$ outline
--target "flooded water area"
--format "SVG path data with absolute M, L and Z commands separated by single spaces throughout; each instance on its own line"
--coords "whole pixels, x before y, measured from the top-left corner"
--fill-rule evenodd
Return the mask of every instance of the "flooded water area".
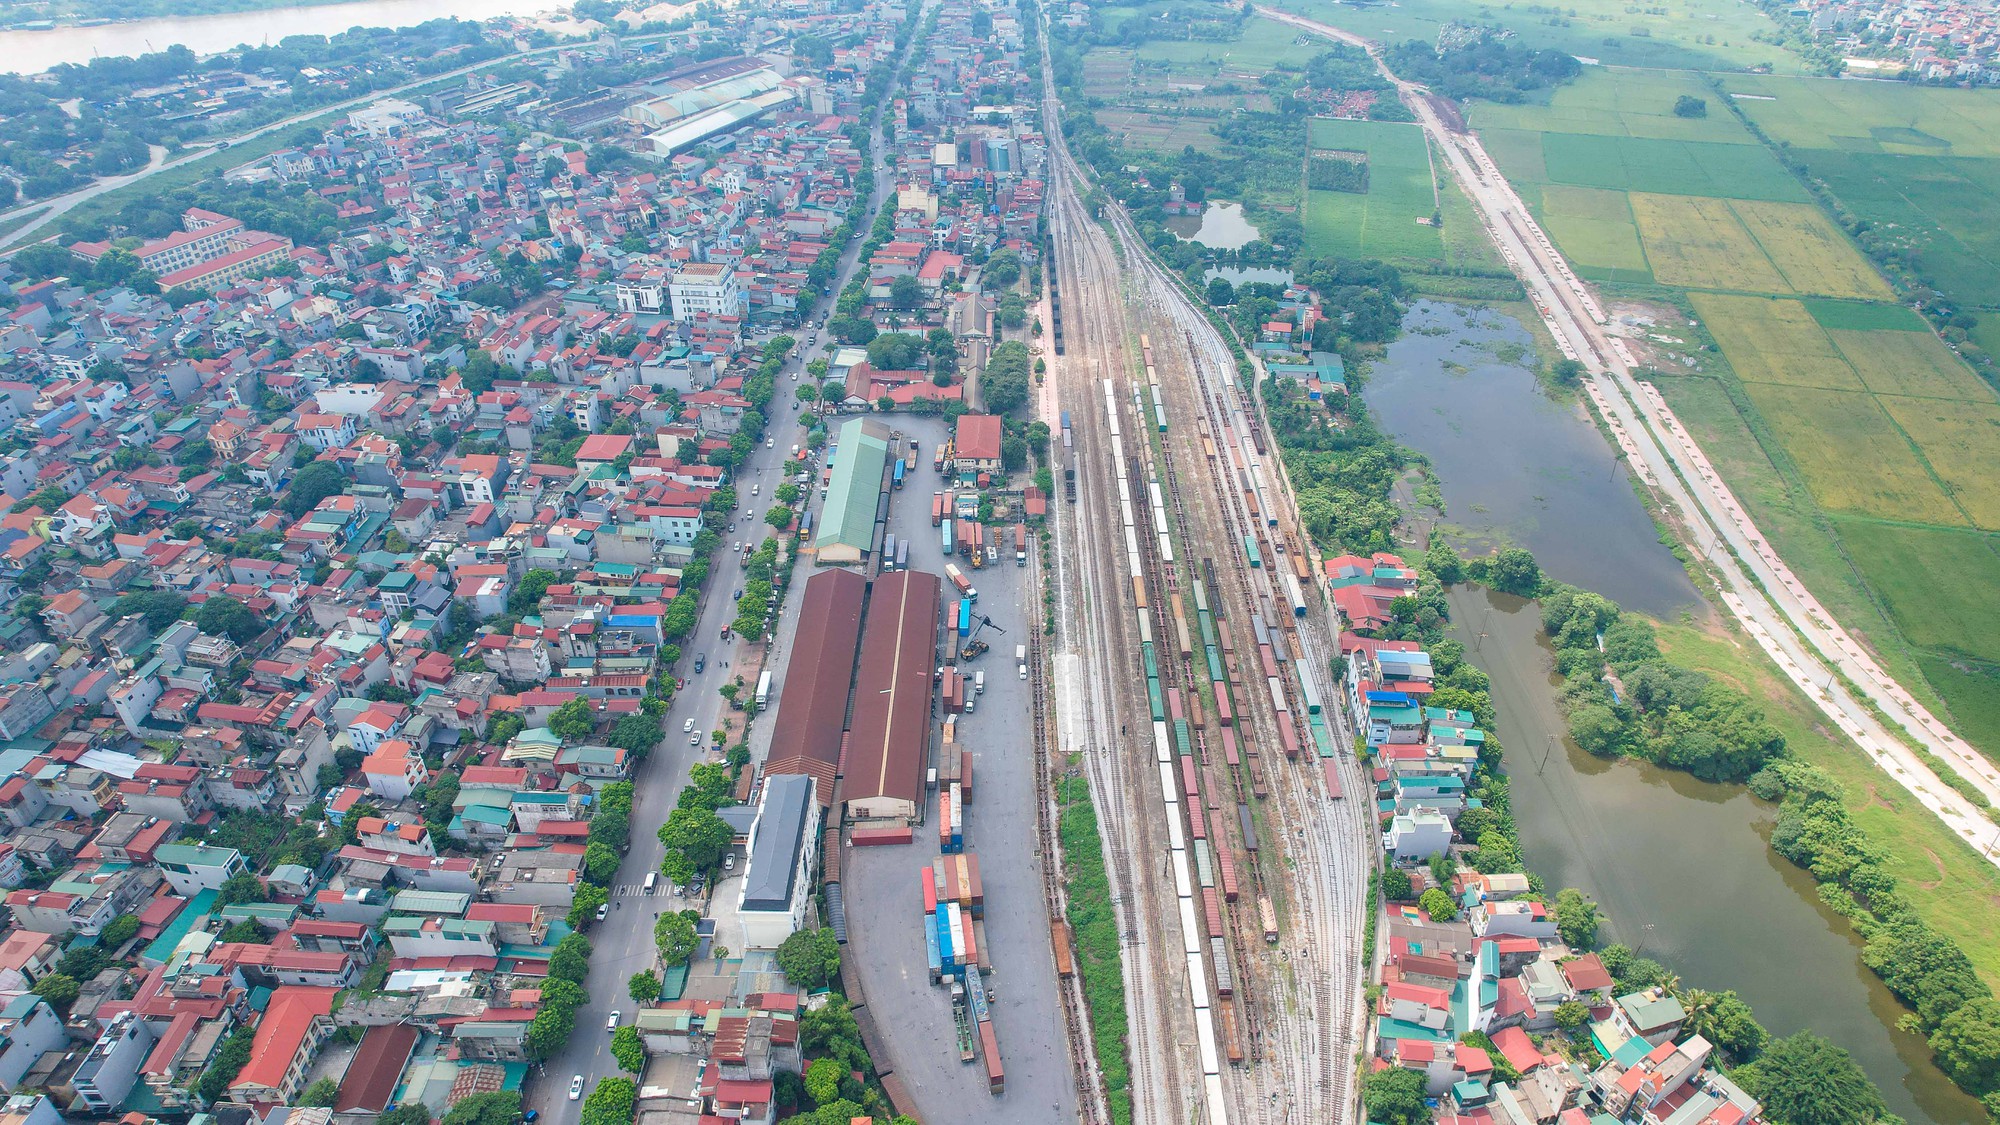
M 1174 216 L 1164 221 L 1167 229 L 1184 240 L 1196 242 L 1215 250 L 1236 250 L 1261 237 L 1259 229 L 1248 220 L 1242 203 L 1208 202 L 1198 216 Z
M 1848 1050 L 1881 1089 L 1890 1109 L 1914 1125 L 1969 1125 L 1986 1120 L 1977 1102 L 1957 1089 L 1932 1064 L 1924 1039 L 1894 1027 L 1904 1009 L 1861 961 L 1862 943 L 1844 919 L 1820 905 L 1812 878 L 1768 848 L 1776 809 L 1737 786 L 1711 784 L 1640 762 L 1599 760 L 1571 744 L 1555 700 L 1554 653 L 1540 634 L 1537 605 L 1470 586 L 1451 590 L 1451 632 L 1489 677 L 1524 856 L 1552 890 L 1574 885 L 1600 903 L 1608 919 L 1603 934 L 1663 963 L 1689 987 L 1737 991 L 1775 1037 L 1809 1028 Z
M 1699 596 L 1633 491 L 1626 467 L 1577 402 L 1551 397 L 1537 382 L 1534 340 L 1517 319 L 1472 305 L 1419 300 L 1404 318 L 1403 333 L 1371 367 L 1363 394 L 1378 423 L 1404 445 L 1425 455 L 1439 480 L 1447 508 L 1442 527 L 1461 550 L 1495 544 L 1525 547 L 1534 554 L 1546 573 L 1561 581 L 1599 592 L 1629 608 L 1663 618 L 1699 604 Z

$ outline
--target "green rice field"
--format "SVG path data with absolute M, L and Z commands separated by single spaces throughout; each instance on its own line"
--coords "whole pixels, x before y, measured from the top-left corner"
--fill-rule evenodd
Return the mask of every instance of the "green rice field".
M 1425 223 L 1440 208 L 1427 141 L 1420 125 L 1318 118 L 1309 122 L 1308 143 L 1312 150 L 1366 153 L 1368 170 L 1368 192 L 1309 190 L 1303 220 L 1314 253 L 1338 256 L 1422 259 L 1440 259 L 1444 253 L 1439 229 Z

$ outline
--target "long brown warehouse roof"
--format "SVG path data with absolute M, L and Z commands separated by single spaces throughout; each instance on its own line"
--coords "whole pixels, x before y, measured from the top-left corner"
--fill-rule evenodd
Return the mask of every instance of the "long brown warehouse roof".
M 787 665 L 764 774 L 804 774 L 814 778 L 820 805 L 830 805 L 840 754 L 848 696 L 853 683 L 866 581 L 859 573 L 828 569 L 815 574 L 805 582 L 794 646 Z
M 923 766 L 928 745 L 931 694 L 941 599 L 939 577 L 925 572 L 901 571 L 879 577 L 874 581 L 861 648 L 843 796 L 847 803 L 885 796 L 915 804 L 922 798 Z

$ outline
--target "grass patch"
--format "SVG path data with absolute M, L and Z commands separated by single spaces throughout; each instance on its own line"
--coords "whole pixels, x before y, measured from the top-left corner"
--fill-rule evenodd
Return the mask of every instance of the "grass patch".
M 1618 0 L 1583 0 L 1557 8 L 1523 8 L 1454 0 L 1399 0 L 1398 4 L 1354 5 L 1326 0 L 1283 0 L 1276 5 L 1386 44 L 1413 38 L 1434 41 L 1443 23 L 1456 20 L 1503 25 L 1515 33 L 1523 44 L 1593 58 L 1619 66 L 1673 69 L 1741 69 L 1768 64 L 1780 73 L 1804 73 L 1809 68 L 1796 55 L 1754 38 L 1772 32 L 1772 23 L 1753 6 L 1722 0 L 1690 0 L 1670 6 L 1637 6 Z
M 1761 701 L 1771 722 L 1784 735 L 1792 754 L 1832 773 L 1845 785 L 1847 810 L 1885 856 L 1901 890 L 1925 920 L 1959 942 L 1988 983 L 2000 983 L 2000 945 L 1989 937 L 2000 924 L 2000 874 L 1855 746 L 1824 723 L 1823 716 L 1769 662 L 1761 651 L 1735 637 L 1679 625 L 1656 624 L 1659 645 L 1667 658 L 1725 680 Z
M 1652 277 L 1627 195 L 1617 191 L 1546 184 L 1541 191 L 1540 221 L 1575 265 L 1604 272 L 1605 280 L 1627 279 L 1650 282 Z
M 1841 329 L 1864 331 L 1929 331 L 1928 325 L 1913 311 L 1901 305 L 1808 298 L 1801 303 L 1822 327 L 1830 330 Z
M 1542 146 L 1547 182 L 1615 190 L 1678 195 L 1809 203 L 1804 187 L 1762 146 L 1553 132 L 1544 133 Z
M 1871 222 L 1878 235 L 1908 248 L 1921 260 L 1923 272 L 1940 288 L 1962 302 L 1989 306 L 2000 304 L 2000 160 L 1987 157 L 1894 155 L 1823 150 L 1794 152 L 1853 214 Z
M 1132 1121 L 1132 1096 L 1126 1047 L 1128 1016 L 1122 978 L 1122 959 L 1117 922 L 1111 903 L 1097 821 L 1085 779 L 1072 777 L 1057 781 L 1059 806 L 1058 833 L 1064 852 L 1064 874 L 1077 957 L 1077 967 L 1090 1016 L 1092 1036 L 1112 1121 L 1123 1125 Z
M 2000 544 L 1989 534 L 1938 528 L 1922 528 L 1858 520 L 1841 520 L 1838 529 L 1862 573 L 1881 598 L 1908 640 L 1925 649 L 1961 653 L 1987 661 L 2000 661 L 2000 600 L 1991 596 L 2000 584 Z
M 1686 118 L 1672 113 L 1678 97 L 1691 96 L 1714 104 L 1718 97 L 1699 75 L 1683 71 L 1644 70 L 1621 67 L 1587 67 L 1575 81 L 1556 89 L 1546 103 L 1476 103 L 1469 115 L 1470 124 L 1481 130 L 1494 127 L 1576 134 L 1755 145 L 1760 143 L 1739 120 L 1716 105 L 1706 117 Z
M 1308 190 L 1304 221 L 1309 242 L 1316 255 L 1442 260 L 1445 250 L 1440 228 L 1426 223 L 1443 205 L 1434 183 L 1427 140 L 1418 125 L 1316 118 L 1308 124 L 1308 143 L 1312 149 L 1366 153 L 1367 187 L 1366 193 L 1326 190 Z
M 1987 92 L 1896 83 L 1728 74 L 1723 80 L 1729 91 L 1759 96 L 1737 99 L 1742 109 L 1770 138 L 1801 148 L 1879 152 L 1917 156 L 1937 156 L 1943 151 L 1962 157 L 2000 157 L 2000 101 Z
M 2000 666 L 1978 663 L 1955 657 L 1923 656 L 1918 659 L 1924 675 L 1946 704 L 1945 714 L 1954 731 L 1975 747 L 2000 746 Z

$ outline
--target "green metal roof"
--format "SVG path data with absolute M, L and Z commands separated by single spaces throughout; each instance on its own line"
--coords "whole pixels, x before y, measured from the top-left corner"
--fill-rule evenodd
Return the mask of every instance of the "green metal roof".
M 821 551 L 834 543 L 865 553 L 872 545 L 875 516 L 881 492 L 881 481 L 888 457 L 887 435 L 880 423 L 858 417 L 847 422 L 839 429 L 837 458 L 832 469 L 832 478 L 814 537 Z

